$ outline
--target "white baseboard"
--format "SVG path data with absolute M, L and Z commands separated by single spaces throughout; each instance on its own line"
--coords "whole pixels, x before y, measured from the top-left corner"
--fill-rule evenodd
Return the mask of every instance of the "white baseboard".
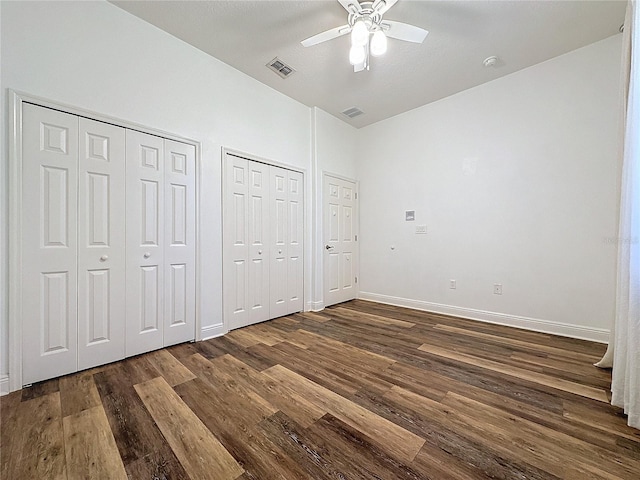
M 9 376 L 7 375 L 1 375 L 0 378 L 0 396 L 8 394 L 10 389 L 9 388 Z
M 223 324 L 216 324 L 218 325 L 207 326 L 201 328 L 201 340 L 206 340 L 217 337 L 221 336 L 227 333 L 227 330 L 225 329 Z
M 358 298 L 380 303 L 404 307 L 435 313 L 449 315 L 484 322 L 514 327 L 539 332 L 603 343 L 608 343 L 610 330 L 563 323 L 527 317 L 453 306 L 367 292 L 360 292 Z
M 307 311 L 318 312 L 324 309 L 324 303 L 323 301 L 319 301 L 317 302 L 310 302 L 309 304 L 310 309 Z

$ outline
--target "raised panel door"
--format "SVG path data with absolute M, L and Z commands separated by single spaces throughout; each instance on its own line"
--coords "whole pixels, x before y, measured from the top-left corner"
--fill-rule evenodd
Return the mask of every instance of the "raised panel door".
M 77 212 L 78 118 L 68 114 L 25 103 L 23 107 L 22 238 L 22 274 L 23 383 L 27 384 L 77 371 Z
M 225 162 L 223 229 L 223 300 L 224 318 L 230 329 L 238 328 L 247 325 L 249 320 L 249 305 L 248 286 L 249 282 L 248 251 L 248 233 L 249 175 L 248 160 L 229 154 L 225 154 Z
M 279 167 L 269 166 L 270 176 L 270 259 L 270 317 L 274 318 L 282 316 L 288 313 L 288 243 L 288 200 L 287 185 L 288 171 Z
M 164 298 L 165 302 L 163 344 L 167 346 L 195 339 L 196 281 L 195 269 L 196 259 L 195 178 L 195 146 L 164 139 L 165 183 L 165 214 L 164 265 L 165 273 Z
M 79 117 L 78 220 L 78 369 L 84 369 L 122 359 L 125 355 L 125 267 L 126 263 L 125 242 L 125 129 L 104 123 Z
M 165 168 L 164 143 L 163 138 L 126 129 L 126 329 L 125 354 L 131 356 L 163 347 L 163 337 L 165 308 L 164 301 L 165 295 L 164 286 L 165 266 L 164 255 L 165 239 L 164 220 L 165 193 L 164 172 Z
M 249 309 L 248 314 L 248 323 L 252 324 L 270 319 L 269 274 L 270 266 L 269 262 L 270 256 L 268 239 L 269 229 L 269 167 L 261 163 L 248 161 L 248 220 L 247 224 L 248 236 L 248 293 L 247 304 Z
M 287 284 L 286 300 L 287 304 L 287 314 L 302 311 L 304 307 L 304 279 L 303 274 L 304 270 L 303 259 L 304 218 L 303 203 L 303 173 L 288 171 L 287 183 Z
M 324 246 L 323 250 L 324 302 L 325 306 L 347 301 L 356 297 L 357 291 L 356 279 L 357 275 L 358 244 L 356 240 L 357 222 L 356 186 L 353 182 L 325 174 L 323 180 L 323 230 Z

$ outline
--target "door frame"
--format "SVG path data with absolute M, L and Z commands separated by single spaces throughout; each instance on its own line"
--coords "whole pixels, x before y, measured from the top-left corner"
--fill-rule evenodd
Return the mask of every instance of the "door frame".
M 360 259 L 360 235 L 359 198 L 359 181 L 353 178 L 323 170 L 321 180 L 320 189 L 320 200 L 318 209 L 320 229 L 320 234 L 318 238 L 319 252 L 319 257 L 318 266 L 321 271 L 320 280 L 322 287 L 322 308 L 326 308 L 325 295 L 325 284 L 324 265 L 325 257 L 324 253 L 325 245 L 325 213 L 324 209 L 325 201 L 324 189 L 327 176 L 336 179 L 353 183 L 355 186 L 355 192 L 354 207 L 356 220 L 355 221 L 355 233 L 357 245 L 356 266 L 356 277 L 358 280 L 355 287 L 355 298 L 359 298 L 360 288 L 359 275 Z
M 303 168 L 276 161 L 238 150 L 228 147 L 223 146 L 221 156 L 221 213 L 222 253 L 221 269 L 222 271 L 222 314 L 223 334 L 229 332 L 229 324 L 228 320 L 225 316 L 225 306 L 224 302 L 225 294 L 225 267 L 227 251 L 226 252 L 224 229 L 226 208 L 225 207 L 228 190 L 226 182 L 227 169 L 229 168 L 226 159 L 227 154 L 243 159 L 296 172 L 301 173 L 303 177 L 303 185 L 304 189 L 303 196 L 304 203 L 303 210 L 303 236 L 305 244 L 303 248 L 303 308 L 306 310 L 308 304 L 307 301 L 308 294 L 307 289 L 307 259 L 308 245 L 310 245 L 312 240 L 306 228 L 310 223 L 308 220 L 308 213 L 309 193 L 307 170 Z
M 9 264 L 7 278 L 8 288 L 8 349 L 9 391 L 13 392 L 22 388 L 22 294 L 21 289 L 22 275 L 20 267 L 22 263 L 22 248 L 20 240 L 22 236 L 22 166 L 23 162 L 22 141 L 22 128 L 23 104 L 28 103 L 128 129 L 134 130 L 191 145 L 195 147 L 196 175 L 195 195 L 196 221 L 195 230 L 196 246 L 196 284 L 195 341 L 202 339 L 201 330 L 200 305 L 201 298 L 200 239 L 201 145 L 198 141 L 89 110 L 39 97 L 26 93 L 9 89 L 9 121 L 8 144 L 9 148 L 8 169 L 8 204 L 9 214 L 8 253 Z

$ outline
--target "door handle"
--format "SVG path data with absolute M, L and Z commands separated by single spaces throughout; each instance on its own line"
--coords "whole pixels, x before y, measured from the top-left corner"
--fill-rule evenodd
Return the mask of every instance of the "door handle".
M 262 250 L 258 250 L 257 254 L 258 252 L 258 255 L 262 255 Z
M 334 248 L 334 246 L 327 244 L 325 247 L 326 250 L 330 250 Z
M 108 255 L 103 255 L 100 257 L 100 261 L 102 261 L 103 262 L 108 260 Z
M 143 255 L 144 258 L 149 258 L 151 255 L 151 253 L 149 252 L 145 252 Z

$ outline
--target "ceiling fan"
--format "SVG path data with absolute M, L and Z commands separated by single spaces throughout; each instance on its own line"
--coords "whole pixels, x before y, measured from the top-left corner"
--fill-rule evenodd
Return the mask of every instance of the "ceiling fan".
M 315 35 L 300 42 L 305 48 L 351 33 L 351 48 L 349 54 L 350 63 L 354 66 L 354 72 L 358 72 L 369 68 L 369 55 L 379 56 L 385 53 L 387 49 L 387 37 L 415 43 L 422 43 L 429 32 L 416 26 L 400 22 L 388 20 L 383 20 L 383 14 L 396 4 L 398 0 L 378 0 L 366 1 L 361 3 L 357 0 L 338 0 L 348 13 L 348 23 Z

